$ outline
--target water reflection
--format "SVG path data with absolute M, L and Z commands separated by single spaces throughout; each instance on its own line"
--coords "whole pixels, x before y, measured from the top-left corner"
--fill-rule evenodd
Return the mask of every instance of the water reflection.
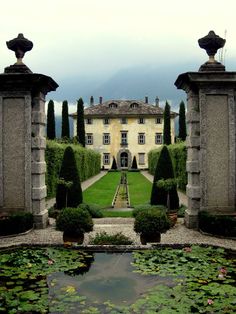
M 166 285 L 172 285 L 172 280 L 167 278 L 161 278 L 157 276 L 145 276 L 133 272 L 135 268 L 131 265 L 132 259 L 132 253 L 126 253 L 122 254 L 118 253 L 114 253 L 110 254 L 106 253 L 95 253 L 95 259 L 90 268 L 89 272 L 82 274 L 84 275 L 79 274 L 72 277 L 62 272 L 52 274 L 50 277 L 49 286 L 51 286 L 50 290 L 50 294 L 55 294 L 56 290 L 61 289 L 66 286 L 71 287 L 80 295 L 86 296 L 87 301 L 94 303 L 95 302 L 103 303 L 108 300 L 117 305 L 126 304 L 131 304 L 139 297 L 149 289 L 155 286 L 156 284 L 165 282 Z M 50 284 L 52 281 L 53 285 Z

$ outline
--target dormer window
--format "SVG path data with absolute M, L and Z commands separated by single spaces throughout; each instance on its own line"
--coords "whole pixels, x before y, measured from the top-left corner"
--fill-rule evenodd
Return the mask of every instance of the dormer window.
M 140 105 L 136 103 L 132 103 L 130 106 L 130 108 L 138 108 L 139 106 Z
M 141 124 L 145 124 L 145 119 L 141 117 L 138 119 L 138 123 Z
M 109 108 L 117 108 L 119 106 L 115 103 L 110 103 L 109 106 Z

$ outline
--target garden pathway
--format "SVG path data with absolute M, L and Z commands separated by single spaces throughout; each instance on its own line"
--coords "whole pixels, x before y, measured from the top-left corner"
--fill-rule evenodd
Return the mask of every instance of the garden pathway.
M 183 220 L 181 217 L 174 227 L 161 236 L 161 244 L 183 244 L 187 245 L 192 244 L 201 244 L 216 245 L 227 248 L 236 250 L 236 240 L 226 239 L 204 235 L 197 231 L 196 230 L 188 229 L 184 226 Z M 62 232 L 55 230 L 55 221 L 50 218 L 50 225 L 45 229 L 33 230 L 27 234 L 13 237 L 8 237 L 0 238 L 0 247 L 6 247 L 23 244 L 31 244 L 29 245 L 40 244 L 46 245 L 49 244 L 63 244 Z M 114 234 L 118 232 L 121 232 L 133 240 L 135 245 L 140 245 L 139 237 L 133 230 L 133 218 L 102 218 L 98 219 L 94 219 L 94 231 L 88 234 L 85 234 L 84 246 L 88 244 L 90 236 L 94 236 L 97 232 L 105 231 L 110 234 Z

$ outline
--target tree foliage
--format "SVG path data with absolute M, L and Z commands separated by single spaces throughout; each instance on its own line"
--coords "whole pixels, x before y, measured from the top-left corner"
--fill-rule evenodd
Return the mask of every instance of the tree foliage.
M 158 186 L 157 182 L 162 179 L 167 179 L 174 178 L 174 173 L 171 158 L 168 150 L 166 146 L 163 146 L 159 158 L 157 162 L 156 168 L 154 176 L 153 185 L 151 195 L 151 199 L 150 201 L 151 205 L 162 205 L 166 206 L 167 204 L 167 195 L 169 192 L 170 202 L 170 209 L 175 209 L 179 208 L 179 201 L 177 191 L 175 186 L 174 188 L 169 191 L 163 188 L 159 187 Z
M 77 102 L 77 136 L 79 144 L 81 144 L 84 148 L 85 146 L 85 133 L 84 116 L 84 107 L 83 105 L 84 103 L 82 98 L 80 98 Z
M 64 138 L 70 138 L 69 120 L 68 111 L 68 102 L 65 100 L 64 99 L 62 106 L 62 124 L 61 137 Z
M 179 139 L 182 139 L 180 140 L 185 141 L 186 139 L 187 134 L 186 129 L 186 122 L 185 109 L 185 105 L 183 101 L 181 101 L 179 109 Z
M 165 145 L 167 145 L 171 144 L 171 132 L 170 115 L 170 106 L 166 100 L 166 103 L 164 111 L 164 123 L 163 140 Z
M 54 104 L 53 100 L 50 100 L 48 104 L 47 115 L 47 138 L 50 139 L 54 139 L 56 138 L 55 125 L 55 117 L 54 108 Z
M 71 146 L 68 146 L 65 150 L 60 171 L 59 177 L 60 181 L 57 185 L 56 200 L 56 205 L 59 210 L 67 206 L 70 207 L 76 207 L 83 202 L 82 192 L 79 175 L 73 150 Z M 62 183 L 62 179 L 65 182 L 71 182 L 70 187 Z

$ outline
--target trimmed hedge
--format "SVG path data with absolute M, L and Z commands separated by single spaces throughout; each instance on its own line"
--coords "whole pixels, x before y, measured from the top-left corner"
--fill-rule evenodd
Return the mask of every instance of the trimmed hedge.
M 186 190 L 187 180 L 186 163 L 187 157 L 187 151 L 185 143 L 181 143 L 169 145 L 167 147 L 169 151 L 171 157 L 175 175 L 175 177 L 177 180 L 178 184 L 178 188 L 181 190 Z M 148 159 L 149 173 L 153 175 L 155 174 L 155 171 L 157 163 L 158 158 L 159 158 L 162 147 L 159 148 L 154 150 L 151 150 L 148 154 Z
M 200 211 L 199 214 L 199 229 L 205 232 L 215 235 L 223 236 L 228 237 L 236 237 L 236 216 L 222 215 L 217 215 L 210 213 L 206 211 Z
M 13 213 L 6 217 L 2 217 L 0 220 L 0 236 L 3 236 L 17 234 L 25 232 L 33 228 L 33 217 L 32 213 L 24 212 L 19 212 L 17 213 Z
M 73 144 L 57 143 L 56 141 L 52 141 L 48 140 L 47 143 L 45 155 L 45 158 L 47 166 L 46 178 L 47 192 L 47 197 L 55 197 L 56 193 L 56 188 L 60 170 L 63 158 L 64 152 L 67 146 L 71 146 L 74 152 L 77 166 L 80 177 L 81 182 L 82 182 L 91 177 L 99 173 L 101 166 L 101 159 L 100 154 L 92 150 L 84 148 L 79 145 Z

